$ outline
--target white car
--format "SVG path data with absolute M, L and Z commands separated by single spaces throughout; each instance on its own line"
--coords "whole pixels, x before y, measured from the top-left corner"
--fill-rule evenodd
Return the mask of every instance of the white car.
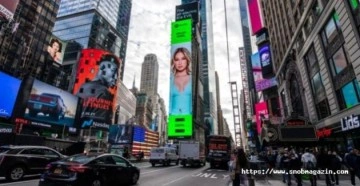
M 167 147 L 156 147 L 151 149 L 149 161 L 152 165 L 153 167 L 157 164 L 162 164 L 163 166 L 170 165 L 172 162 L 176 164 L 177 165 L 179 164 L 179 160 L 177 151 L 175 148 Z

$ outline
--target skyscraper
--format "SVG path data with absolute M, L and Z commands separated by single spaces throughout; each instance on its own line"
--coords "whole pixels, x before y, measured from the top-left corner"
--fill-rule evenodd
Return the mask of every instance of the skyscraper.
M 17 6 L 12 19 L 7 21 L 2 20 L 0 21 L 3 29 L 0 29 L 0 68 L 1 70 L 18 77 L 22 77 L 27 74 L 39 77 L 45 72 L 45 65 L 48 43 L 51 37 L 51 32 L 53 28 L 56 16 L 59 8 L 60 0 L 31 1 L 19 0 L 11 2 Z
M 141 76 L 140 88 L 140 92 L 145 93 L 149 96 L 155 95 L 157 94 L 158 80 L 158 75 L 159 67 L 156 55 L 154 54 L 148 54 L 144 57 L 144 61 L 142 65 Z
M 97 48 L 110 51 L 116 55 L 119 56 L 122 61 L 121 70 L 121 80 L 124 69 L 124 61 L 126 53 L 126 45 L 130 19 L 131 7 L 131 0 L 107 0 L 109 1 L 101 0 L 80 0 L 76 1 L 68 0 L 63 0 L 61 3 L 59 12 L 53 32 L 57 37 L 63 40 L 74 41 L 81 45 L 84 48 Z M 64 66 L 69 65 L 73 65 L 74 61 L 68 58 L 70 53 L 74 53 L 74 51 L 69 51 L 67 50 L 64 57 Z

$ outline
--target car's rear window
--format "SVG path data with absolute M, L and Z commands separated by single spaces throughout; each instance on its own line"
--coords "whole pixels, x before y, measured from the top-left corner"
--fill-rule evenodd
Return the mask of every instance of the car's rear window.
M 65 161 L 74 162 L 83 163 L 81 164 L 86 163 L 87 163 L 92 160 L 95 159 L 96 156 L 94 155 L 95 156 L 89 155 L 74 155 L 69 157 L 65 159 L 63 160 Z
M 5 153 L 11 148 L 8 148 L 0 147 L 0 155 L 1 153 Z
M 152 148 L 151 153 L 164 153 L 164 149 L 156 148 L 157 149 L 153 149 Z
M 13 148 L 15 149 L 6 147 L 0 147 L 0 155 L 2 153 L 11 154 L 15 154 L 19 153 L 22 149 L 20 148 Z

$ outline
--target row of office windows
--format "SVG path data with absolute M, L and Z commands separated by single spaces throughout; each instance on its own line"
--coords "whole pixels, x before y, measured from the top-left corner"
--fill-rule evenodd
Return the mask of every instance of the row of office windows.
M 340 110 L 348 109 L 360 103 L 360 88 L 358 80 L 356 79 L 354 71 L 348 56 L 347 49 L 344 45 L 345 43 L 343 34 L 342 32 L 338 14 L 335 10 L 321 31 L 319 37 L 321 38 L 323 49 L 329 70 L 329 74 L 331 78 L 339 107 Z M 304 57 L 311 86 L 313 95 L 318 118 L 320 120 L 325 118 L 331 115 L 329 104 L 326 94 L 323 78 L 320 72 L 320 68 L 318 58 L 315 51 L 314 45 L 312 45 Z M 357 11 L 359 8 L 359 4 L 358 0 L 355 1 L 348 0 L 354 4 L 357 4 Z

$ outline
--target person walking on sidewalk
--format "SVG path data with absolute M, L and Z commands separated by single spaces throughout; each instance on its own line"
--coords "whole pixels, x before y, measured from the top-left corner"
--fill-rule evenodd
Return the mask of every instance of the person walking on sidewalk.
M 235 170 L 234 168 L 235 175 L 232 186 L 240 186 L 240 184 L 245 184 L 245 174 L 244 176 L 242 170 L 248 169 L 249 165 L 248 159 L 246 157 L 244 150 L 240 148 L 240 149 L 237 150 L 237 153 L 236 158 L 234 164 L 235 162 Z
M 331 169 L 333 172 L 333 174 L 331 174 L 332 180 L 336 182 L 334 183 L 337 185 L 339 185 L 339 175 L 337 173 L 338 170 L 342 170 L 341 169 L 342 158 L 338 155 L 336 151 L 333 151 L 331 157 L 330 155 L 331 159 Z
M 348 167 L 350 175 L 351 180 L 351 184 L 354 186 L 355 186 L 355 176 L 357 176 L 360 180 L 360 162 L 359 151 L 356 149 L 354 149 L 351 147 L 348 148 L 349 152 L 349 153 L 345 155 L 345 162 L 347 167 Z
M 306 152 L 302 155 L 301 160 L 303 164 L 303 167 L 307 170 L 316 170 L 316 159 L 314 155 L 311 151 L 310 149 L 306 148 L 305 151 Z M 316 174 L 310 174 L 310 180 L 311 186 L 316 186 L 317 184 L 317 178 Z
M 292 149 L 290 153 L 290 163 L 289 161 L 290 169 L 293 170 L 300 170 L 302 166 L 301 159 L 297 153 L 296 154 L 295 149 Z M 296 180 L 298 186 L 302 186 L 302 181 L 301 174 L 294 174 L 294 176 Z M 290 186 L 291 184 L 291 176 L 289 173 L 288 178 L 288 185 Z

